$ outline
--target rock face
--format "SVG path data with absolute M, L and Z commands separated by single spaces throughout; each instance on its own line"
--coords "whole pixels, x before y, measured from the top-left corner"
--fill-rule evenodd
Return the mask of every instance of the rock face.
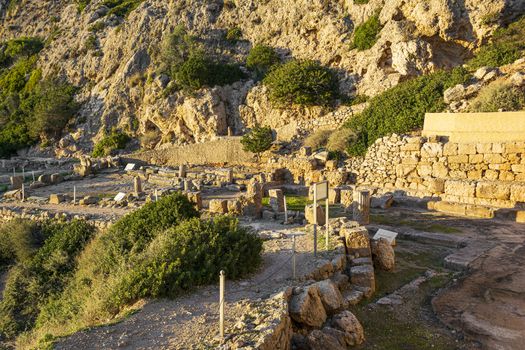
M 271 106 L 264 86 L 249 79 L 225 87 L 208 87 L 192 95 L 179 91 L 167 90 L 171 78 L 159 70 L 159 43 L 177 24 L 186 27 L 191 34 L 199 37 L 209 51 L 243 62 L 251 44 L 261 43 L 278 48 L 282 56 L 316 60 L 338 71 L 342 93 L 376 94 L 412 76 L 455 65 L 489 37 L 496 26 L 486 24 L 485 15 L 493 14 L 506 24 L 525 12 L 524 1 L 486 0 L 469 0 L 462 2 L 435 0 L 424 2 L 413 0 L 371 0 L 362 6 L 351 1 L 329 2 L 318 0 L 270 0 L 262 2 L 239 0 L 234 2 L 194 0 L 175 2 L 161 0 L 145 0 L 125 18 L 107 14 L 101 0 L 92 0 L 83 11 L 78 11 L 76 2 L 28 0 L 8 11 L 0 4 L 1 19 L 0 36 L 1 40 L 23 36 L 53 37 L 40 54 L 39 64 L 45 76 L 55 73 L 81 88 L 77 98 L 82 104 L 75 132 L 61 142 L 56 154 L 71 155 L 89 147 L 113 126 L 129 129 L 136 135 L 154 134 L 147 146 L 160 148 L 164 144 L 184 144 L 211 140 L 219 135 L 227 135 L 229 127 L 235 135 L 262 121 L 278 130 L 278 138 L 291 139 L 300 130 L 313 130 L 321 124 L 334 128 L 353 114 L 353 107 L 338 106 L 333 112 L 322 107 L 282 109 Z M 361 52 L 349 49 L 354 29 L 372 16 L 378 9 L 381 28 L 376 44 L 370 49 Z M 234 43 L 224 41 L 224 33 L 231 28 L 240 28 L 243 40 Z M 94 48 L 85 44 L 94 40 Z
M 395 254 L 394 250 L 388 241 L 382 238 L 372 243 L 372 254 L 374 262 L 374 265 L 378 268 L 382 270 L 388 271 L 392 271 L 395 267 Z

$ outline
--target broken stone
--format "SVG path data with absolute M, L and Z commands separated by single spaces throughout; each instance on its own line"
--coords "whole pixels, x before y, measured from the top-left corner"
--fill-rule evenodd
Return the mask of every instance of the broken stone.
M 21 176 L 11 176 L 10 179 L 11 189 L 14 190 L 21 189 L 24 181 L 24 178 Z
M 321 299 L 319 287 L 315 284 L 304 288 L 298 295 L 293 295 L 289 305 L 290 316 L 297 322 L 312 327 L 321 327 L 326 320 L 327 316 Z
M 331 323 L 332 327 L 341 331 L 344 332 L 345 336 L 344 338 L 347 346 L 354 346 L 363 343 L 365 339 L 364 335 L 364 331 L 362 326 L 356 316 L 351 312 L 346 310 L 333 317 Z
M 49 204 L 59 204 L 66 201 L 66 197 L 62 194 L 51 194 L 49 198 Z
M 307 338 L 308 345 L 310 349 L 319 350 L 323 349 L 324 350 L 345 350 L 346 348 L 333 333 L 328 330 L 322 329 L 324 330 L 315 330 L 310 333 Z
M 311 204 L 305 207 L 305 217 L 307 222 L 311 224 L 315 223 L 314 222 L 314 206 L 315 205 Z M 320 227 L 321 226 L 325 225 L 325 213 L 321 205 L 317 205 L 317 223 Z
M 326 311 L 329 314 L 333 313 L 340 309 L 343 303 L 343 299 L 339 289 L 335 283 L 328 279 L 315 283 L 319 288 L 321 300 Z
M 381 238 L 373 242 L 371 247 L 374 264 L 379 269 L 387 271 L 392 271 L 395 267 L 395 254 L 394 250 L 389 242 L 385 238 Z
M 350 269 L 350 277 L 351 283 L 359 286 L 371 289 L 372 293 L 375 291 L 375 279 L 374 270 L 373 266 L 369 265 L 361 265 L 359 266 L 355 266 Z
M 367 257 L 371 256 L 370 243 L 368 231 L 365 227 L 350 228 L 342 227 L 340 234 L 344 236 L 346 241 L 347 253 L 355 257 Z
M 269 204 L 274 211 L 277 212 L 284 212 L 284 197 L 283 193 L 281 189 L 271 189 L 268 191 L 269 195 Z
M 53 173 L 50 178 L 50 182 L 53 184 L 57 184 L 61 183 L 64 180 L 62 175 L 58 173 Z
M 98 197 L 90 196 L 86 196 L 78 202 L 80 203 L 78 204 L 83 205 L 91 205 L 96 204 L 99 202 L 99 198 Z
M 388 193 L 378 197 L 372 197 L 371 202 L 371 206 L 372 208 L 376 208 L 387 209 L 391 207 L 394 201 L 394 197 L 392 193 Z
M 213 199 L 209 201 L 209 209 L 210 213 L 226 214 L 228 211 L 228 205 L 227 200 L 219 199 Z
M 345 298 L 345 302 L 349 305 L 357 305 L 364 297 L 364 295 L 362 291 L 356 290 L 352 290 Z

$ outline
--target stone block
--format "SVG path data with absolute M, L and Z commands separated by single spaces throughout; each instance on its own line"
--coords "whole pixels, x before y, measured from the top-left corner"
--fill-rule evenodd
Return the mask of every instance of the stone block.
M 445 143 L 443 147 L 443 155 L 446 156 L 453 156 L 458 154 L 458 144 L 454 143 Z
M 469 163 L 471 164 L 475 164 L 482 163 L 484 160 L 484 155 L 482 154 L 477 154 L 473 155 L 470 155 L 469 158 Z
M 436 178 L 441 178 L 443 179 L 447 177 L 448 175 L 449 170 L 447 166 L 446 166 L 442 163 L 434 163 L 432 167 L 432 176 Z
M 501 154 L 484 154 L 484 161 L 489 164 L 498 164 L 505 163 L 506 161 Z
M 510 198 L 512 201 L 521 202 L 525 202 L 525 184 L 512 184 L 511 187 L 511 193 Z
M 486 170 L 484 174 L 484 178 L 488 180 L 497 180 L 499 177 L 499 171 L 490 169 L 491 170 Z
M 331 171 L 335 171 L 337 168 L 337 161 L 335 160 L 328 160 L 327 162 L 326 160 L 325 166 L 326 170 Z
M 467 178 L 470 180 L 479 180 L 481 179 L 483 175 L 483 171 L 481 170 L 472 170 L 467 172 Z
M 186 195 L 188 199 L 189 200 L 193 203 L 195 204 L 195 208 L 200 211 L 203 207 L 202 200 L 202 196 L 201 192 L 197 191 L 194 192 L 187 192 Z
M 49 204 L 58 204 L 62 203 L 66 201 L 66 197 L 62 194 L 51 194 L 49 198 Z
M 400 150 L 403 151 L 411 152 L 414 151 L 420 151 L 421 148 L 421 144 L 419 143 L 407 143 L 407 144 L 400 146 Z
M 476 149 L 478 154 L 492 153 L 492 143 L 480 143 L 476 145 Z
M 209 202 L 209 211 L 212 213 L 222 214 L 226 214 L 228 211 L 228 201 L 223 199 L 211 199 Z
M 336 204 L 341 203 L 341 188 L 336 187 L 334 188 L 329 188 L 329 202 L 332 204 Z
M 515 179 L 515 174 L 509 171 L 501 171 L 499 176 L 499 180 L 504 181 L 514 181 Z
M 290 316 L 297 322 L 312 327 L 321 327 L 327 318 L 326 310 L 325 310 L 321 299 L 319 287 L 315 284 L 301 289 L 300 293 L 292 296 L 289 306 L 289 310 Z
M 525 173 L 525 164 L 516 164 L 511 166 L 512 171 L 516 173 Z
M 439 157 L 443 156 L 443 144 L 439 143 L 434 143 L 426 142 L 421 148 L 421 156 L 426 158 Z
M 347 188 L 341 188 L 340 191 L 340 196 L 341 200 L 340 201 L 342 205 L 346 207 L 350 207 L 352 205 L 353 201 L 353 195 L 354 189 L 350 187 L 345 187 Z
M 80 200 L 79 203 L 81 205 L 93 205 L 98 203 L 99 202 L 99 198 L 98 197 L 90 196 L 86 196 Z
M 269 204 L 272 209 L 276 212 L 284 212 L 284 198 L 283 191 L 280 189 L 271 189 L 268 191 L 269 195 Z
M 445 188 L 445 180 L 432 178 L 433 179 L 427 179 L 425 182 L 426 185 L 428 190 L 433 193 L 438 194 L 443 193 Z
M 467 154 L 462 154 L 464 155 L 460 155 L 450 156 L 448 158 L 448 162 L 452 164 L 457 163 L 467 163 L 469 162 L 469 158 Z
M 516 212 L 516 222 L 519 223 L 525 223 L 525 211 L 521 210 Z
M 43 183 L 47 185 L 51 184 L 51 176 L 48 174 L 43 174 L 38 177 L 38 181 Z
M 362 287 L 369 288 L 372 290 L 372 294 L 375 290 L 375 277 L 374 270 L 373 266 L 369 265 L 358 265 L 360 266 L 355 266 L 350 269 L 350 280 L 352 284 Z
M 371 255 L 370 241 L 368 231 L 365 227 L 347 228 L 343 226 L 339 234 L 345 237 L 347 253 L 355 257 L 370 257 Z
M 50 182 L 53 184 L 57 184 L 62 182 L 64 181 L 63 176 L 59 173 L 53 173 L 50 178 Z
M 305 216 L 306 220 L 309 224 L 313 224 L 314 222 L 314 206 L 312 203 L 311 205 L 307 205 L 305 208 Z M 326 221 L 324 210 L 321 205 L 317 204 L 317 224 L 321 226 L 325 224 L 325 219 Z
M 476 145 L 474 144 L 459 144 L 458 147 L 458 155 L 473 155 L 477 153 Z
M 510 184 L 503 183 L 499 182 L 478 182 L 476 186 L 476 197 L 481 198 L 489 199 L 493 199 L 508 200 L 510 197 Z
M 477 205 L 473 205 L 468 204 L 466 207 L 465 215 L 471 217 L 490 219 L 494 217 L 494 210 L 490 208 L 482 206 Z
M 11 189 L 14 190 L 21 189 L 24 181 L 24 178 L 21 176 L 12 176 L 10 177 L 10 181 Z
M 475 182 L 462 180 L 447 180 L 445 183 L 445 192 L 443 193 L 464 197 L 475 197 L 476 186 Z
M 433 208 L 437 211 L 450 214 L 460 215 L 464 216 L 466 213 L 466 205 L 461 203 L 455 203 L 444 201 L 438 201 L 440 202 L 435 202 Z
M 229 214 L 238 215 L 242 213 L 242 205 L 240 201 L 241 200 L 235 199 L 231 200 L 228 200 L 227 205 Z

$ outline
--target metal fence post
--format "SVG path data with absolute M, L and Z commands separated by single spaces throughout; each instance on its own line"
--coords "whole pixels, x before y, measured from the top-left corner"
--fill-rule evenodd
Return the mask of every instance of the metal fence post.
M 293 235 L 292 255 L 293 273 L 293 278 L 295 281 L 296 277 L 296 235 Z
M 318 225 L 317 216 L 317 186 L 314 185 L 314 199 L 313 210 L 314 222 L 313 226 L 314 246 L 314 257 L 318 256 L 317 255 L 317 223 Z
M 284 223 L 285 225 L 288 224 L 288 218 L 287 207 L 286 196 L 283 196 L 284 200 L 284 218 L 285 216 Z

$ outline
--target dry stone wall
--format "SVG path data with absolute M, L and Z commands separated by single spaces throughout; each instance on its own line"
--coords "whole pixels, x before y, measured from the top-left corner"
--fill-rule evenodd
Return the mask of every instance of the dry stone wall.
M 353 161 L 350 171 L 356 172 L 358 184 L 381 188 L 387 190 L 405 190 L 407 194 L 419 197 L 439 197 L 445 201 L 502 208 L 511 208 L 520 207 L 525 201 L 525 142 L 489 143 L 456 143 L 446 142 L 436 137 L 420 137 L 402 136 L 394 134 L 377 140 L 369 149 L 364 159 L 359 162 Z

